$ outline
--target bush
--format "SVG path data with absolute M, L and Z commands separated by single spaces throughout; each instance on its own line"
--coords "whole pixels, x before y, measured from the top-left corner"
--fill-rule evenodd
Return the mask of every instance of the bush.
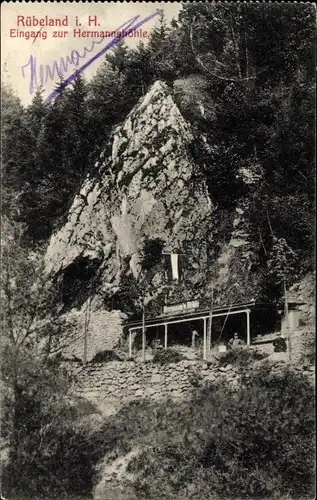
M 175 350 L 171 349 L 159 349 L 161 350 L 156 350 L 152 361 L 155 363 L 163 364 L 172 363 L 177 363 L 186 359 L 183 355 Z
M 91 363 L 100 363 L 114 361 L 121 361 L 124 359 L 118 355 L 115 351 L 111 350 L 103 350 L 105 351 L 100 351 L 96 353 L 96 354 L 90 362 Z
M 263 359 L 268 356 L 267 355 L 255 349 L 241 348 L 234 348 L 236 349 L 231 349 L 225 352 L 220 354 L 218 358 L 220 364 L 223 365 L 232 364 L 244 366 L 249 363 Z
M 11 346 L 3 351 L 2 376 L 8 389 L 2 402 L 3 438 L 9 446 L 8 459 L 2 470 L 3 487 L 9 497 L 21 494 L 23 498 L 41 496 L 47 498 L 63 498 L 69 495 L 82 495 L 91 491 L 95 465 L 95 456 L 93 430 L 90 424 L 91 416 L 97 411 L 92 405 L 82 400 L 68 397 L 68 380 L 56 362 L 52 359 L 46 361 L 35 357 L 30 351 Z
M 139 438 L 139 443 L 143 444 L 144 450 L 130 465 L 136 476 L 135 487 L 137 498 L 147 500 L 187 500 L 197 498 L 204 500 L 215 498 L 268 498 L 272 499 L 284 497 L 297 499 L 314 498 L 314 391 L 305 378 L 286 372 L 279 376 L 266 375 L 265 371 L 254 375 L 248 386 L 232 391 L 229 386 L 211 386 L 202 390 L 190 401 L 183 405 L 167 404 L 161 410 L 154 429 L 147 421 L 143 436 Z M 137 434 L 143 434 L 140 428 Z
M 32 359 L 30 365 L 21 367 L 23 389 L 15 406 L 15 417 L 22 417 L 17 426 L 19 446 L 15 457 L 4 470 L 3 477 L 6 488 L 11 478 L 16 493 L 23 491 L 24 498 L 41 494 L 51 499 L 90 493 L 96 477 L 96 464 L 105 457 L 110 461 L 135 449 L 139 451 L 128 466 L 129 477 L 134 476 L 133 482 L 122 486 L 139 500 L 207 500 L 223 498 L 265 498 L 276 499 L 284 497 L 296 499 L 313 498 L 314 494 L 315 431 L 314 390 L 305 377 L 286 371 L 278 375 L 269 374 L 264 367 L 253 373 L 246 386 L 241 385 L 234 390 L 223 382 L 207 386 L 197 391 L 190 401 L 176 402 L 169 400 L 162 403 L 146 400 L 130 403 L 93 430 L 89 421 L 94 409 L 84 404 L 67 398 L 67 388 L 54 367 L 39 372 L 35 363 Z M 6 438 L 10 433 L 10 425 L 5 425 Z
M 306 366 L 310 366 L 315 364 L 316 352 L 316 342 L 315 338 L 308 340 L 305 346 L 304 351 L 300 357 L 299 362 L 299 364 Z

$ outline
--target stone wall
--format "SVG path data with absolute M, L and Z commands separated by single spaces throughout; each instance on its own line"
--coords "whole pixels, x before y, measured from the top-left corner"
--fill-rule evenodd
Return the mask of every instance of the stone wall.
M 255 366 L 259 366 L 268 359 L 273 374 L 285 369 L 286 363 L 284 353 L 274 353 L 270 357 L 242 368 L 238 365 L 222 365 L 218 363 L 208 364 L 198 360 L 184 360 L 177 363 L 160 364 L 151 362 L 145 363 L 139 363 L 132 361 L 113 361 L 106 363 L 89 364 L 85 367 L 74 364 L 70 367 L 74 377 L 73 393 L 86 398 L 98 406 L 100 411 L 105 414 L 115 413 L 124 405 L 132 401 L 148 398 L 158 401 L 170 398 L 174 400 L 188 399 L 197 388 L 207 382 L 219 382 L 223 380 L 235 386 L 239 385 L 242 375 L 249 374 L 254 370 Z M 314 381 L 314 367 L 310 367 L 304 373 Z M 292 366 L 293 370 L 303 370 L 297 366 Z
M 181 362 L 162 365 L 155 363 L 145 363 L 130 361 L 113 361 L 106 363 L 89 364 L 85 367 L 73 366 L 72 370 L 75 375 L 74 393 L 85 397 L 96 404 L 103 413 L 109 414 L 115 412 L 123 405 L 131 401 L 149 397 L 154 400 L 158 400 L 170 397 L 174 399 L 180 399 L 188 397 L 193 387 L 191 383 L 192 377 L 195 377 L 202 365 L 196 361 L 185 360 Z

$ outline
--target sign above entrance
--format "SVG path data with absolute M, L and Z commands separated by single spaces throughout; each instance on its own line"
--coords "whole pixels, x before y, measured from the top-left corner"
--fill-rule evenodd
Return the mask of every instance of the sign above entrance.
M 178 304 L 174 304 L 169 306 L 164 306 L 163 309 L 163 313 L 166 314 L 186 312 L 199 308 L 199 301 L 189 301 L 187 302 Z

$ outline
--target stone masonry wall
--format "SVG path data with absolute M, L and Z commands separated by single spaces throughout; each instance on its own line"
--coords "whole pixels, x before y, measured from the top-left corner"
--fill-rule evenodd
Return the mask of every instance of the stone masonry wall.
M 74 394 L 83 396 L 96 404 L 103 413 L 108 414 L 112 413 L 128 402 L 148 397 L 155 400 L 159 400 L 170 397 L 174 399 L 181 399 L 189 396 L 192 389 L 191 381 L 200 365 L 195 361 L 186 360 L 181 362 L 164 365 L 153 363 L 141 363 L 130 361 L 121 362 L 117 361 L 87 365 L 86 367 L 71 367 L 75 377 Z
M 153 362 L 145 363 L 140 363 L 129 361 L 114 361 L 106 363 L 90 364 L 85 367 L 73 364 L 70 368 L 74 376 L 73 394 L 82 396 L 96 404 L 100 411 L 105 414 L 115 413 L 124 405 L 132 401 L 148 398 L 158 401 L 170 398 L 174 400 L 188 399 L 193 391 L 197 391 L 197 387 L 207 381 L 214 382 L 224 380 L 235 386 L 239 385 L 243 373 L 249 373 L 253 370 L 252 365 L 243 368 L 233 365 L 222 366 L 218 364 L 208 364 L 197 360 L 184 360 L 180 362 L 161 365 Z M 275 353 L 272 357 L 270 367 L 273 374 L 285 369 L 286 364 L 279 354 Z M 303 372 L 314 381 L 314 366 Z M 293 366 L 293 370 L 303 370 L 297 366 Z M 259 365 L 262 361 L 255 363 Z

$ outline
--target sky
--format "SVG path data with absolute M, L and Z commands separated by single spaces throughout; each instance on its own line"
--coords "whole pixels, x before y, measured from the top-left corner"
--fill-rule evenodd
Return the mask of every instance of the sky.
M 48 97 L 53 90 L 57 79 L 51 79 L 47 70 L 47 66 L 53 70 L 55 60 L 59 66 L 62 58 L 65 62 L 68 55 L 69 60 L 68 69 L 63 78 L 70 76 L 76 68 L 76 60 L 77 54 L 84 55 L 84 49 L 87 49 L 85 57 L 77 59 L 79 67 L 88 62 L 90 58 L 97 54 L 112 38 L 86 38 L 74 37 L 73 30 L 80 29 L 84 31 L 109 30 L 114 30 L 135 16 L 140 16 L 139 21 L 155 13 L 157 9 L 163 9 L 167 21 L 177 18 L 181 3 L 141 2 L 104 2 L 87 3 L 83 2 L 48 3 L 34 2 L 2 2 L 1 7 L 1 76 L 3 81 L 8 83 L 12 86 L 24 105 L 28 105 L 32 99 L 36 85 L 41 81 L 41 64 L 43 68 L 42 75 L 49 75 L 44 80 L 44 97 Z M 63 19 L 67 16 L 68 26 L 22 26 L 21 23 L 27 21 L 27 15 L 38 20 L 46 17 Z M 102 56 L 87 66 L 83 73 L 88 81 L 96 72 L 103 58 Z M 139 27 L 144 31 L 150 32 L 159 19 L 157 15 Z M 127 45 L 132 47 L 137 45 L 140 38 L 125 38 Z M 88 22 L 89 15 L 92 18 L 97 17 L 98 26 L 94 26 L 93 19 L 89 27 Z M 52 36 L 55 31 L 68 33 L 64 36 L 57 38 Z M 40 31 L 42 36 L 31 38 L 31 33 Z M 27 34 L 28 31 L 30 38 L 22 37 L 19 33 Z M 82 26 L 76 26 L 76 17 L 78 22 Z M 47 32 L 46 40 L 42 35 Z M 100 43 L 93 45 L 92 40 Z M 146 44 L 147 38 L 142 39 Z

